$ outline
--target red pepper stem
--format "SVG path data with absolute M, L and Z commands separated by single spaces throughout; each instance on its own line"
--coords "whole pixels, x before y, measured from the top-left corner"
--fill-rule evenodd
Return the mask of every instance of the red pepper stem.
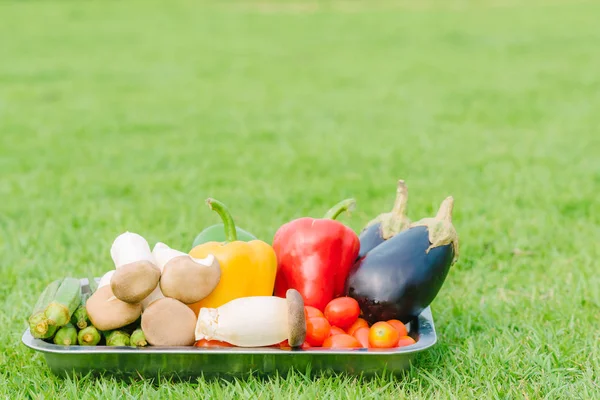
M 435 218 L 435 219 L 440 220 L 446 221 L 451 223 L 452 221 L 452 215 L 454 203 L 454 199 L 451 195 L 444 200 L 440 206 Z
M 355 199 L 349 198 L 351 199 L 346 199 L 340 202 L 334 206 L 325 214 L 324 219 L 330 219 L 335 220 L 339 215 L 345 211 L 349 213 L 355 208 L 356 203 Z
M 233 242 L 237 240 L 237 233 L 235 223 L 229 211 L 225 205 L 219 201 L 212 198 L 207 198 L 206 202 L 210 209 L 216 212 L 221 218 L 223 222 L 226 240 L 228 242 Z
M 408 190 L 404 180 L 399 180 L 397 184 L 397 192 L 395 202 L 391 213 L 395 216 L 400 217 L 404 216 L 406 212 L 408 196 Z

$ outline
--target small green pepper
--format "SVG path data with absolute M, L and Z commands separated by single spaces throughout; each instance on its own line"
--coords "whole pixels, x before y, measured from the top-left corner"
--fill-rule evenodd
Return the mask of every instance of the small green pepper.
M 224 224 L 220 223 L 209 227 L 205 229 L 197 235 L 192 245 L 192 248 L 196 247 L 197 245 L 213 241 L 218 242 L 224 242 L 228 239 L 225 234 Z M 258 239 L 254 235 L 236 226 L 237 240 L 247 242 Z

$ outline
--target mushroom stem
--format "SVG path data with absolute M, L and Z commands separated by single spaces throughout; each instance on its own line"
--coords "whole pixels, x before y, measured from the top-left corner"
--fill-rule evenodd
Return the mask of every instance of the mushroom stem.
M 109 285 L 112 277 L 115 272 L 115 270 L 110 270 L 102 276 L 98 284 L 98 289 L 104 286 Z
M 148 295 L 141 303 L 142 307 L 142 310 L 144 310 L 150 306 L 154 301 L 159 300 L 165 297 L 161 290 L 160 285 L 157 285 L 153 292 Z
M 274 345 L 287 339 L 291 346 L 297 347 L 304 341 L 306 329 L 304 309 L 304 304 L 299 293 L 291 288 L 286 294 L 286 298 L 271 296 L 254 296 L 235 299 L 217 308 L 200 308 L 195 334 L 196 340 L 215 340 L 227 342 L 240 347 L 250 347 Z
M 117 269 L 128 264 L 139 261 L 147 261 L 154 264 L 155 262 L 148 243 L 143 237 L 138 234 L 129 232 L 127 231 L 117 237 L 113 243 L 110 251 L 114 264 Z

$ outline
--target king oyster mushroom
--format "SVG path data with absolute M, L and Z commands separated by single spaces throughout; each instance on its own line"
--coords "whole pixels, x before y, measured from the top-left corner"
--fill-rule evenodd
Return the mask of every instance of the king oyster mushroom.
M 216 287 L 220 281 L 221 271 L 219 263 L 213 255 L 209 255 L 205 258 L 201 259 L 194 258 L 183 252 L 171 248 L 165 244 L 158 242 L 153 249 L 153 255 L 159 267 L 162 271 L 159 283 L 160 288 L 164 296 L 176 299 L 186 304 L 190 304 L 198 302 L 208 296 Z
M 116 238 L 111 248 L 111 256 L 114 262 L 116 269 L 110 279 L 110 285 L 115 296 L 119 299 L 125 302 L 134 304 L 140 302 L 148 296 L 157 286 L 161 275 L 161 271 L 157 266 L 147 241 L 141 236 L 135 233 L 125 232 Z

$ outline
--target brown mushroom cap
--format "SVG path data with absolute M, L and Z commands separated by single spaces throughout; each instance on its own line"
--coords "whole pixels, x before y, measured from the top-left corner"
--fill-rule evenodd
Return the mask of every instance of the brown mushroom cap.
M 129 303 L 139 303 L 149 295 L 157 287 L 161 274 L 160 269 L 155 265 L 149 261 L 143 260 L 124 265 L 116 269 L 110 280 L 110 285 L 115 296 L 122 301 Z
M 220 265 L 215 257 L 210 255 L 200 263 L 186 255 L 173 258 L 164 265 L 159 284 L 162 292 L 166 297 L 170 297 L 178 300 L 186 304 L 196 303 L 211 294 L 220 281 L 221 273 Z
M 141 327 L 148 343 L 154 346 L 190 346 L 194 344 L 195 340 L 195 335 L 196 317 L 193 311 L 183 303 L 175 299 L 166 297 L 152 302 L 142 314 L 141 323 Z
M 140 304 L 132 304 L 122 301 L 114 296 L 110 284 L 97 289 L 88 299 L 86 303 L 86 310 L 90 320 L 97 329 L 103 331 L 118 329 L 133 322 L 139 318 L 142 310 Z
M 300 293 L 294 289 L 288 289 L 286 293 L 287 306 L 288 310 L 288 342 L 291 347 L 299 347 L 304 343 L 306 336 L 306 319 L 303 299 Z

